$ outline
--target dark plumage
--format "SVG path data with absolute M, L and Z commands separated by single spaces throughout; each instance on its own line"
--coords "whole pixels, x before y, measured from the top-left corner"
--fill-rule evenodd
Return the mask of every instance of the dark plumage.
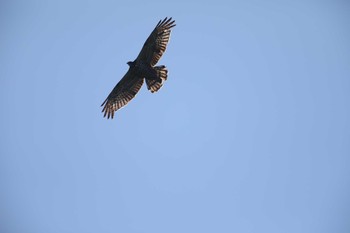
M 104 117 L 113 118 L 116 111 L 127 104 L 132 99 L 133 99 L 140 89 L 145 79 L 147 87 L 152 93 L 157 92 L 162 86 L 167 77 L 168 71 L 164 65 L 159 66 L 155 66 L 165 51 L 170 37 L 171 28 L 175 26 L 174 22 L 176 21 L 171 18 L 165 18 L 164 20 L 160 20 L 144 44 L 137 58 L 132 62 L 128 62 L 129 70 L 114 88 L 102 104 L 103 107 L 102 112 L 104 112 Z

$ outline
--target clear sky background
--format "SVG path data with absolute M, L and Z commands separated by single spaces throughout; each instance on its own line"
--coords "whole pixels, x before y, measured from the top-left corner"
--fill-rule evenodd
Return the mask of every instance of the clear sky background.
M 1 105 L 0 126 L 0 233 L 165 233 L 221 232 L 258 233 L 344 233 L 350 230 L 350 3 L 344 0 L 314 1 L 137 1 L 2 1 L 0 9 L 0 101 Z M 135 59 L 144 42 L 159 20 L 170 15 L 177 21 L 168 48 L 159 64 L 165 64 L 169 71 L 168 80 L 158 94 L 151 94 L 144 86 L 136 97 L 111 120 L 103 118 L 100 105 L 128 68 L 126 62 Z

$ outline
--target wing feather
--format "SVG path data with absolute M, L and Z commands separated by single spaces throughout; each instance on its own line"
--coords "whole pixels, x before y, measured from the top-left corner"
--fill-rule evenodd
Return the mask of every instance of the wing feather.
M 171 28 L 175 26 L 176 26 L 175 21 L 171 17 L 169 19 L 167 18 L 163 19 L 165 20 L 160 20 L 144 44 L 143 47 L 136 60 L 149 64 L 152 66 L 156 65 L 156 64 L 159 60 L 165 51 L 170 38 Z
M 144 81 L 143 82 L 143 77 L 138 77 L 131 72 L 129 70 L 114 88 L 108 96 L 101 106 L 104 106 L 102 110 L 103 113 L 104 111 L 104 117 L 107 117 L 107 119 L 115 117 L 114 116 L 115 111 L 116 111 L 124 106 L 130 102 L 136 95 L 142 86 Z

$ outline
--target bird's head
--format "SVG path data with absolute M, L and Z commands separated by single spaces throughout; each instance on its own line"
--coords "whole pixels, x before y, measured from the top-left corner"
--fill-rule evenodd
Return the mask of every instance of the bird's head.
M 127 63 L 130 67 L 134 65 L 134 62 L 130 61 L 127 62 Z

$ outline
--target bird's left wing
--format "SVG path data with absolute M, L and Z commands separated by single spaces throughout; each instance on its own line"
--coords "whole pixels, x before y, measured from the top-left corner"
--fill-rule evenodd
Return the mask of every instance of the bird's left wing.
M 137 60 L 144 62 L 142 63 L 147 63 L 153 66 L 157 63 L 165 51 L 170 38 L 171 28 L 175 26 L 176 26 L 175 22 L 176 21 L 171 18 L 166 18 L 163 20 L 159 21 L 155 28 L 154 29 L 145 42 L 141 51 L 136 59 Z
M 114 88 L 108 96 L 101 106 L 104 106 L 102 110 L 103 113 L 104 111 L 104 117 L 111 118 L 109 117 L 113 118 L 114 116 L 115 111 L 116 111 L 126 105 L 128 102 L 134 98 L 142 86 L 143 82 L 143 77 L 138 77 L 129 70 Z

